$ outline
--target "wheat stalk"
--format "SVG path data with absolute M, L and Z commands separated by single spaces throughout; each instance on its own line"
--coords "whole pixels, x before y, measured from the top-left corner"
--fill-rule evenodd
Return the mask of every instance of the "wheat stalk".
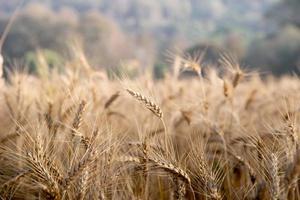
M 85 170 L 88 166 L 90 164 L 94 161 L 95 157 L 96 154 L 97 156 L 97 151 L 95 150 L 87 153 L 85 157 L 79 162 L 69 171 L 67 176 L 60 182 L 61 187 L 65 190 L 64 191 L 68 189 L 69 188 L 71 183 L 75 181 L 77 177 L 81 175 Z
M 17 183 L 23 178 L 31 173 L 32 172 L 26 171 L 24 172 L 23 172 L 20 173 L 16 176 L 12 178 L 0 186 L 0 194 L 2 194 L 6 192 L 7 192 L 8 189 Z
M 39 158 L 41 157 L 38 153 L 36 158 L 30 153 L 28 153 L 27 161 L 32 170 L 32 172 L 33 176 L 40 177 L 42 178 L 43 184 L 45 184 L 46 187 L 42 189 L 55 199 L 59 199 L 60 195 L 58 186 L 58 182 L 56 181 L 55 177 L 53 177 L 47 166 L 44 165 Z
M 67 177 L 66 177 L 61 181 L 60 182 L 61 187 L 62 185 L 63 191 L 67 190 L 70 186 L 71 183 L 75 181 L 78 176 L 85 173 L 89 165 L 89 164 L 93 163 L 96 159 L 96 158 L 98 151 L 94 149 L 94 147 L 93 145 L 96 138 L 98 134 L 98 129 L 93 130 L 93 134 L 90 140 L 87 140 L 87 144 L 88 143 L 85 156 L 83 157 L 81 161 L 76 164 L 71 170 L 69 170 Z

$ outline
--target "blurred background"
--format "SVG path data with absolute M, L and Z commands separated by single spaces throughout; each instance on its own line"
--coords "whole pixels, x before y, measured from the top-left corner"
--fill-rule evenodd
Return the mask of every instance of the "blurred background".
M 163 77 L 164 73 L 170 66 L 169 60 L 170 54 L 175 54 L 178 49 L 187 52 L 206 51 L 204 62 L 206 65 L 217 64 L 219 52 L 229 52 L 237 56 L 242 66 L 277 75 L 296 73 L 300 74 L 300 0 L 294 0 L 141 0 L 30 0 L 24 2 L 12 26 L 3 46 L 2 53 L 5 59 L 5 67 L 12 68 L 16 62 L 26 65 L 31 73 L 36 73 L 38 54 L 42 52 L 50 66 L 63 67 L 65 61 L 71 59 L 74 44 L 83 50 L 90 64 L 95 68 L 114 69 L 124 65 L 129 66 L 129 70 L 152 69 L 156 78 Z M 2 33 L 20 0 L 0 0 L 0 33 Z

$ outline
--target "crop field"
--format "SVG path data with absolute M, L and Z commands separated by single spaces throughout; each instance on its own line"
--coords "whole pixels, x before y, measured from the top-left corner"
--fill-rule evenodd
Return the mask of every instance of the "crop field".
M 134 78 L 124 75 L 111 78 L 105 72 L 92 69 L 82 56 L 75 62 L 66 63 L 64 73 L 53 70 L 46 70 L 38 75 L 30 75 L 24 72 L 11 72 L 6 80 L 1 81 L 0 116 L 0 199 L 101 199 L 174 199 L 215 200 L 228 199 L 259 199 L 263 200 L 300 199 L 300 163 L 299 144 L 300 80 L 295 76 L 285 76 L 278 78 L 253 72 L 248 72 L 240 68 L 239 64 L 228 56 L 221 56 L 220 67 L 202 68 L 197 59 L 179 58 L 175 59 L 173 70 L 160 80 L 154 80 L 149 72 L 142 73 Z M 195 72 L 192 77 L 183 74 L 187 69 Z

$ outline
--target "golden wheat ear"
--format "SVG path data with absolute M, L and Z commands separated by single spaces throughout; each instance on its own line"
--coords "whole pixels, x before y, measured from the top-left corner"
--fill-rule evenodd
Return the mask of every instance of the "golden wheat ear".
M 233 88 L 236 88 L 237 86 L 242 80 L 245 76 L 245 74 L 241 68 L 240 64 L 239 64 L 238 60 L 234 55 L 228 54 L 221 54 L 221 58 L 219 60 L 220 64 L 224 66 L 227 70 L 231 72 L 233 76 L 232 79 L 231 83 Z
M 112 95 L 111 96 L 106 102 L 104 105 L 104 108 L 107 109 L 111 106 L 109 105 L 112 105 L 113 102 L 117 100 L 117 99 L 120 95 L 120 92 L 118 91 L 116 92 Z
M 134 91 L 130 89 L 126 89 L 127 92 L 136 99 L 144 104 L 147 109 L 149 110 L 155 115 L 159 118 L 162 119 L 163 115 L 163 113 L 161 109 L 157 104 L 153 102 L 148 98 L 139 93 Z

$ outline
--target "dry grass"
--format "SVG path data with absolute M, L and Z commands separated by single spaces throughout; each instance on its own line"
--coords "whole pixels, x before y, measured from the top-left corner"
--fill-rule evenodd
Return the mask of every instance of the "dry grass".
M 156 82 L 143 75 L 134 80 L 128 80 L 132 85 L 136 85 L 140 92 L 130 89 L 122 89 L 125 85 L 120 85 L 120 81 L 110 80 L 101 72 L 92 70 L 87 64 L 82 68 L 76 66 L 67 68 L 64 74 L 53 72 L 40 78 L 20 73 L 12 74 L 9 82 L 1 88 L 0 115 L 0 194 L 2 199 L 186 199 L 300 199 L 299 124 L 300 81 L 295 77 L 283 77 L 279 79 L 270 76 L 263 79 L 256 75 L 246 75 L 237 63 L 223 55 L 221 63 L 226 70 L 222 72 L 212 69 L 208 71 L 196 62 L 202 57 L 188 61 L 189 57 L 183 58 L 185 68 L 194 69 L 199 77 L 178 80 L 178 73 Z M 156 96 L 148 95 L 151 85 Z

